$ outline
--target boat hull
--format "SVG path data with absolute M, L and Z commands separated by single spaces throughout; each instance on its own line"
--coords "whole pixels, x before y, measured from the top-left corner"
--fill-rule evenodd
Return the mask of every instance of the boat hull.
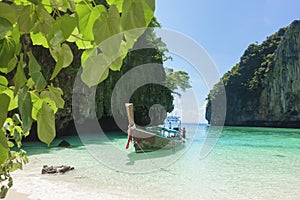
M 171 138 L 166 137 L 155 134 L 142 129 L 135 129 L 132 134 L 132 138 L 133 136 L 135 150 L 137 153 L 144 152 L 154 151 L 162 149 L 172 149 L 174 150 L 183 144 L 183 141 L 179 138 L 175 137 Z
M 152 132 L 148 130 L 141 129 L 136 127 L 134 120 L 133 104 L 131 103 L 126 103 L 125 105 L 129 124 L 128 129 L 128 141 L 126 147 L 127 150 L 131 140 L 133 138 L 135 150 L 137 153 L 142 152 L 155 151 L 161 149 L 173 149 L 173 150 L 184 143 L 180 135 L 179 131 L 173 130 L 164 129 L 157 127 L 155 127 L 159 129 L 155 130 L 152 128 Z M 171 136 L 171 132 L 174 136 L 175 137 L 166 137 L 160 132 L 165 131 L 169 132 L 168 136 Z

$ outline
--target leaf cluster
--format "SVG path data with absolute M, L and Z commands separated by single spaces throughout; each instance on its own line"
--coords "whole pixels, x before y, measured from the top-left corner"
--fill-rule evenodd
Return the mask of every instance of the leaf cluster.
M 170 68 L 165 68 L 166 75 L 165 86 L 171 90 L 174 93 L 180 96 L 180 94 L 178 90 L 185 92 L 186 89 L 191 88 L 191 83 L 190 85 L 189 78 L 190 78 L 187 72 L 183 71 L 174 71 L 174 69 Z

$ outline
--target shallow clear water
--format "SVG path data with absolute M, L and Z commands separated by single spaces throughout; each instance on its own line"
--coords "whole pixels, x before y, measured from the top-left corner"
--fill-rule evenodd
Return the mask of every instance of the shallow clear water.
M 224 127 L 217 144 L 208 156 L 200 160 L 200 153 L 207 134 L 208 127 L 204 125 L 197 126 L 190 124 L 186 126 L 188 139 L 183 148 L 144 154 L 135 154 L 133 147 L 125 151 L 126 135 L 118 133 L 107 134 L 108 139 L 93 135 L 88 135 L 83 138 L 75 137 L 65 137 L 74 146 L 70 148 L 47 147 L 40 143 L 25 143 L 24 148 L 29 154 L 30 162 L 23 171 L 19 171 L 12 173 L 15 179 L 14 188 L 21 192 L 30 194 L 30 199 L 299 199 L 300 195 L 300 129 L 257 128 L 245 127 Z M 40 175 L 43 164 L 54 165 L 66 164 L 75 166 L 76 170 L 67 173 L 63 175 Z M 57 145 L 61 139 L 56 139 L 51 146 Z

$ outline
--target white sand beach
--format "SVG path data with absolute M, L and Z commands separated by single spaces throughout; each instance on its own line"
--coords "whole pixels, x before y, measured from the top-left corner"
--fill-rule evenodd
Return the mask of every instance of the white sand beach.
M 23 193 L 18 192 L 14 189 L 10 189 L 8 192 L 7 196 L 6 196 L 5 200 L 29 200 L 28 195 Z

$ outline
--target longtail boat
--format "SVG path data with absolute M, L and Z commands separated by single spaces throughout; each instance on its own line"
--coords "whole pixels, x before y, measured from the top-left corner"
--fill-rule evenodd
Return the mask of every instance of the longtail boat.
M 149 127 L 147 128 L 137 127 L 134 121 L 133 103 L 126 103 L 125 105 L 129 124 L 128 129 L 128 139 L 126 149 L 128 149 L 130 142 L 133 142 L 136 153 L 142 152 L 146 152 L 153 151 L 161 149 L 174 149 L 180 146 L 184 143 L 184 138 L 182 137 L 181 130 L 168 129 L 168 128 L 156 126 L 157 127 Z

